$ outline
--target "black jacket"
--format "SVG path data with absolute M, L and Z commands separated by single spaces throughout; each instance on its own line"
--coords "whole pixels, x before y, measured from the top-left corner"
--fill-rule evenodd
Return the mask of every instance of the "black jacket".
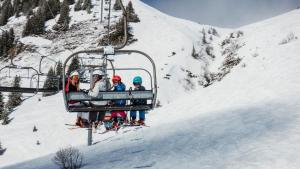
M 131 101 L 132 105 L 143 105 L 147 104 L 147 100 L 145 99 L 135 99 Z M 134 88 L 135 91 L 145 91 L 146 90 L 144 86 L 141 86 L 137 88 Z

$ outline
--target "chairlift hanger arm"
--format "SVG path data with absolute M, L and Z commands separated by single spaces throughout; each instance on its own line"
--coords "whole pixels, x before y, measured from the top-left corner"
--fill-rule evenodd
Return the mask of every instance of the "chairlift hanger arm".
M 55 70 L 58 64 L 59 63 L 55 60 L 48 57 L 44 55 L 42 55 L 40 60 L 39 67 L 39 73 L 42 74 L 46 74 L 41 71 L 42 67 L 41 69 L 42 65 L 42 62 L 44 58 L 46 58 L 51 61 L 55 62 L 54 68 Z

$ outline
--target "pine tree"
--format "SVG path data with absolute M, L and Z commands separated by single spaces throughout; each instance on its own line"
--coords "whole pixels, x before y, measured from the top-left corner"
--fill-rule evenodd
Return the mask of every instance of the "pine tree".
M 121 10 L 122 9 L 120 3 L 119 5 L 119 0 L 116 0 L 114 6 L 113 4 L 113 9 L 116 10 Z
M 56 78 L 55 77 L 55 73 L 52 67 L 48 71 L 46 80 L 43 86 L 43 88 L 56 88 L 58 84 L 57 84 L 58 82 Z M 49 96 L 55 94 L 51 92 L 45 92 L 44 91 L 43 96 Z
M 138 16 L 137 17 L 137 13 L 136 15 L 131 1 L 130 0 L 126 8 L 127 16 L 128 23 L 129 22 L 140 22 L 140 20 Z
M 0 57 L 5 58 L 8 56 L 8 43 L 7 45 L 8 39 L 8 32 L 6 31 L 4 31 L 1 36 L 0 52 Z
M 58 78 L 59 76 L 59 88 L 61 91 L 62 87 L 63 84 L 62 83 L 63 67 L 62 63 L 60 60 L 57 64 L 57 65 L 55 73 Z
M 42 34 L 44 33 L 45 25 L 45 16 L 43 14 L 41 9 L 38 9 L 37 13 L 32 16 L 31 15 L 27 21 L 27 22 L 23 31 L 23 37 L 26 36 L 33 34 L 37 35 Z
M 70 75 L 70 73 L 74 71 L 79 69 L 80 67 L 79 63 L 80 65 L 78 57 L 74 57 L 72 60 L 67 72 L 68 75 Z
M 38 130 L 36 126 L 34 124 L 33 131 L 33 132 L 37 132 Z
M 31 11 L 33 14 L 32 10 L 36 7 L 39 6 L 40 2 L 40 0 L 22 0 L 21 3 L 21 12 L 25 15 L 29 15 Z
M 3 118 L 4 108 L 4 104 L 3 95 L 0 91 L 0 120 L 4 119 Z
M 13 47 L 15 38 L 14 32 L 13 28 L 10 28 L 7 36 L 9 37 L 7 39 L 9 40 L 7 42 L 8 50 Z
M 60 9 L 60 4 L 59 0 L 43 0 L 41 1 L 41 5 L 40 7 L 42 11 L 43 15 L 44 13 L 45 19 L 46 21 L 52 19 L 59 13 Z
M 75 0 L 67 0 L 69 5 L 71 5 L 75 3 Z
M 82 7 L 82 10 L 87 10 L 87 11 L 91 9 L 92 7 L 92 5 L 91 0 L 84 0 Z
M 82 10 L 82 6 L 83 0 L 77 0 L 76 4 L 75 5 L 74 10 L 77 11 Z
M 8 102 L 7 100 L 6 106 L 9 112 L 11 112 L 13 109 L 14 108 L 20 105 L 22 101 L 21 96 L 22 98 L 22 94 L 17 92 L 12 92 L 8 97 Z M 20 88 L 20 80 L 21 80 L 19 76 L 16 76 L 13 83 L 13 87 L 18 88 Z
M 208 44 L 207 40 L 206 39 L 206 33 L 204 27 L 202 30 L 203 37 L 202 38 L 202 43 L 204 44 Z
M 10 0 L 5 0 L 2 6 L 2 8 L 0 18 L 0 26 L 2 26 L 6 25 L 6 22 L 7 24 L 9 18 L 12 16 L 13 16 L 13 7 Z
M 3 148 L 0 140 L 0 156 L 3 155 L 6 150 L 6 148 Z
M 197 54 L 194 46 L 193 44 L 192 54 L 191 54 L 193 58 L 198 59 L 198 54 Z
M 13 12 L 17 18 L 18 16 L 19 18 L 21 10 L 22 6 L 21 0 L 13 0 L 13 11 L 15 12 Z
M 111 32 L 109 37 L 112 45 L 117 45 L 121 43 L 122 43 L 123 40 L 125 35 L 124 32 L 124 19 L 123 17 L 116 23 L 115 27 L 115 31 Z M 131 33 L 131 27 L 127 25 L 127 35 L 129 43 L 130 43 L 130 39 L 131 41 L 133 36 Z M 100 38 L 99 45 L 105 45 L 107 44 L 107 40 L 108 38 L 106 34 L 101 40 Z
M 9 124 L 10 120 L 9 118 L 9 114 L 10 114 L 6 108 L 5 108 L 3 112 L 2 121 L 3 119 L 2 124 L 2 125 L 6 125 Z
M 131 13 L 135 13 L 133 6 L 131 1 L 129 1 L 127 7 L 126 8 L 126 12 Z
M 3 46 L 4 42 L 3 41 L 2 36 L 0 36 L 0 60 L 4 58 L 3 55 L 4 51 Z
M 113 45 L 114 43 L 115 45 L 120 43 L 120 41 L 121 43 L 125 35 L 124 32 L 124 22 L 125 22 L 123 18 L 122 17 L 119 21 L 118 23 L 117 21 L 116 27 L 116 31 L 110 34 L 110 39 Z M 129 26 L 127 29 L 128 33 L 127 31 L 128 35 L 128 39 L 130 39 L 132 36 L 133 35 L 129 33 L 130 29 Z
M 64 0 L 61 6 L 60 11 L 60 16 L 58 21 L 56 25 L 53 26 L 53 29 L 57 31 L 62 30 L 60 31 L 64 31 L 68 30 L 69 26 L 70 19 L 69 12 L 70 11 L 69 7 L 68 0 Z
M 14 41 L 15 35 L 14 37 L 14 32 L 13 28 L 9 28 L 11 29 L 8 31 L 3 31 L 2 34 L 0 38 L 0 58 L 6 58 L 8 56 L 8 52 L 14 45 Z

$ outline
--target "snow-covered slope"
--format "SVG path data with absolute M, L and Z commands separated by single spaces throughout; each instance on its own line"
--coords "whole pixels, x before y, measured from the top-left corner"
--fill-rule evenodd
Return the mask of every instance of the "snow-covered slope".
M 76 115 L 67 114 L 64 109 L 61 93 L 38 101 L 39 96 L 32 97 L 24 102 L 12 115 L 14 119 L 9 126 L 0 126 L 1 140 L 3 147 L 7 147 L 7 152 L 0 159 L 0 167 L 15 168 L 56 168 L 51 159 L 55 151 L 68 145 L 79 146 L 85 157 L 85 168 L 231 168 L 289 168 L 299 168 L 300 146 L 300 122 L 299 87 L 300 41 L 295 37 L 300 36 L 299 23 L 300 11 L 296 10 L 274 18 L 240 28 L 244 35 L 237 40 L 243 46 L 236 51 L 242 62 L 236 66 L 221 80 L 206 88 L 198 85 L 196 79 L 194 88 L 185 88 L 184 80 L 186 76 L 184 69 L 200 75 L 207 70 L 217 74 L 225 56 L 220 54 L 223 49 L 220 45 L 223 40 L 230 36 L 229 33 L 236 30 L 227 30 L 217 29 L 220 35 L 210 44 L 214 47 L 215 59 L 195 59 L 191 57 L 193 43 L 198 51 L 205 47 L 202 41 L 202 32 L 203 27 L 207 30 L 210 26 L 204 26 L 165 15 L 137 0 L 133 2 L 142 23 L 132 24 L 134 35 L 139 40 L 126 48 L 138 49 L 150 54 L 157 64 L 159 80 L 159 99 L 163 102 L 163 106 L 154 110 L 147 115 L 147 123 L 150 127 L 121 129 L 118 134 L 112 132 L 104 135 L 94 134 L 94 146 L 86 147 L 86 130 L 82 129 L 70 130 L 63 124 L 73 122 Z M 32 133 L 33 125 L 38 127 L 38 132 Z M 133 59 L 128 59 L 126 64 L 133 65 Z M 172 74 L 170 79 L 164 78 L 166 74 Z M 281 43 L 286 39 L 292 39 L 287 43 Z M 35 144 L 38 139 L 42 144 Z

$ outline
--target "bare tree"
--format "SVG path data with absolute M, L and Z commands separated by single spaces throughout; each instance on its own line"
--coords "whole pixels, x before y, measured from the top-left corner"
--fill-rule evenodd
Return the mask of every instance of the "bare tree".
M 60 167 L 62 169 L 78 169 L 82 167 L 83 160 L 83 156 L 79 151 L 79 150 L 73 147 L 69 147 L 67 148 L 63 148 L 56 152 L 56 154 L 54 158 L 52 159 L 54 163 Z

